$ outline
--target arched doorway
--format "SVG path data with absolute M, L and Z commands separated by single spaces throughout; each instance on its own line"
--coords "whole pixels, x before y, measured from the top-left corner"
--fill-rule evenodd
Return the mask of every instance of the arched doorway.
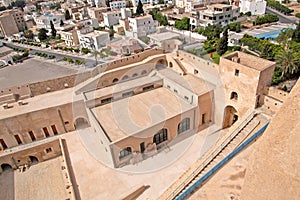
M 167 61 L 165 59 L 161 59 L 157 61 L 156 66 L 157 67 L 166 67 L 167 65 Z
M 4 164 L 1 164 L 1 167 L 2 171 L 11 171 L 12 170 L 12 166 L 6 163 L 2 163 Z
M 89 126 L 88 123 L 88 122 L 85 118 L 81 117 L 80 117 L 76 119 L 74 124 L 75 128 L 76 129 L 85 128 Z
M 33 156 L 29 156 L 29 158 L 31 162 L 32 166 L 34 164 L 37 164 L 39 161 L 37 157 Z
M 171 62 L 169 62 L 169 67 L 172 68 L 173 67 L 173 63 Z
M 227 128 L 234 124 L 238 119 L 238 114 L 236 109 L 232 106 L 226 106 L 224 111 L 223 128 Z
M 162 129 L 155 134 L 153 138 L 153 143 L 157 143 L 155 144 L 157 145 L 168 140 L 168 133 L 167 129 L 164 128 Z
M 112 83 L 116 83 L 120 80 L 118 78 L 114 78 L 116 79 L 113 79 Z

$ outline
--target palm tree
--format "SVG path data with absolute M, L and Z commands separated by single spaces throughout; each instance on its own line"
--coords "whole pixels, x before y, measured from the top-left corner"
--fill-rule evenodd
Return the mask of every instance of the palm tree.
M 276 59 L 276 63 L 283 69 L 282 78 L 285 78 L 295 74 L 299 72 L 300 66 L 299 68 L 300 62 L 300 53 L 296 52 L 291 51 L 293 50 L 287 49 L 281 49 L 277 54 L 275 58 Z

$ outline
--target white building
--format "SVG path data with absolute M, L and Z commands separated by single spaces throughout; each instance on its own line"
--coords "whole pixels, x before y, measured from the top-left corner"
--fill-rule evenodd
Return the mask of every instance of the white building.
M 175 3 L 176 7 L 180 8 L 184 8 L 185 10 L 185 12 L 190 12 L 194 10 L 195 9 L 200 8 L 206 5 L 220 3 L 224 2 L 224 0 L 210 0 L 209 2 L 205 0 L 175 0 Z
M 111 1 L 113 2 L 109 2 L 109 7 L 110 5 L 111 10 L 115 10 L 123 8 L 126 8 L 126 1 Z
M 130 16 L 128 19 L 129 25 L 129 29 L 130 30 L 126 31 L 126 35 L 131 37 L 138 38 L 148 36 L 146 35 L 154 33 L 156 32 L 156 28 L 160 25 L 159 24 L 155 19 L 154 21 L 151 15 L 144 15 L 146 16 L 142 16 L 131 18 Z
M 88 27 L 77 31 L 79 43 L 82 48 L 86 48 L 99 50 L 102 47 L 106 45 L 106 43 L 110 42 L 109 32 L 99 31 L 94 31 Z
M 221 23 L 222 26 L 225 26 L 230 23 L 235 21 L 234 19 L 238 17 L 239 17 L 240 12 L 240 8 L 236 6 L 221 4 L 212 4 L 214 5 L 209 5 L 206 10 L 200 10 L 197 15 L 190 18 L 190 24 L 192 29 L 196 28 L 200 26 L 215 25 Z
M 245 13 L 250 11 L 252 15 L 261 15 L 265 14 L 266 8 L 266 6 L 267 2 L 263 0 L 239 0 L 239 4 L 238 2 L 240 8 L 240 12 L 241 12 Z
M 101 7 L 106 6 L 106 1 L 104 0 L 87 0 L 87 3 L 91 6 Z
M 50 28 L 50 21 L 52 21 L 54 25 L 59 25 L 61 20 L 64 20 L 64 14 L 45 14 L 41 16 L 34 17 L 34 19 L 36 23 L 38 28 Z
M 107 28 L 108 27 L 118 24 L 120 19 L 124 19 L 124 17 L 126 18 L 127 16 L 131 16 L 131 12 L 130 9 L 125 9 L 123 8 L 121 13 L 121 10 L 118 10 L 102 13 L 103 15 L 104 24 Z
M 90 18 L 92 19 L 86 19 L 78 22 L 77 24 L 83 26 L 92 26 L 94 28 L 98 28 L 99 26 L 99 24 L 98 19 L 94 18 Z

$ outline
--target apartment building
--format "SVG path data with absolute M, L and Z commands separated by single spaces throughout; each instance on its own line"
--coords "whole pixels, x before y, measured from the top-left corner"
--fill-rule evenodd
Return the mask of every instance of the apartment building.
M 238 4 L 236 5 L 240 7 L 240 12 L 246 13 L 247 12 L 251 12 L 252 15 L 261 15 L 265 14 L 267 2 L 263 0 L 238 0 L 240 1 L 236 2 Z
M 156 32 L 156 28 L 160 25 L 159 24 L 155 19 L 154 21 L 151 15 L 144 15 L 146 16 L 130 17 L 128 19 L 129 25 L 129 29 L 130 30 L 126 31 L 126 35 L 136 38 L 144 37 L 148 35 Z
M 200 26 L 205 26 L 209 25 L 222 24 L 222 26 L 226 26 L 228 24 L 232 21 L 235 21 L 232 19 L 239 17 L 240 12 L 240 8 L 236 6 L 221 4 L 215 4 L 213 5 L 208 5 L 206 10 L 198 10 L 197 14 L 190 18 L 190 24 L 192 28 L 192 29 L 196 28 Z
M 0 34 L 3 36 L 12 36 L 12 35 L 20 32 L 21 31 L 25 30 L 26 24 L 25 26 L 25 22 L 23 18 L 23 13 L 18 9 L 14 9 L 10 10 L 7 10 L 0 13 Z
M 94 31 L 93 28 L 89 27 L 85 27 L 77 31 L 78 39 L 81 48 L 86 48 L 98 50 L 102 47 L 106 45 L 106 43 L 110 41 L 109 33 L 108 32 L 100 31 Z
M 88 10 L 87 11 L 90 18 L 92 18 L 97 19 L 99 23 L 104 21 L 104 19 L 102 13 L 107 11 L 107 7 L 102 7 L 98 8 L 94 7 L 90 7 L 86 9 Z

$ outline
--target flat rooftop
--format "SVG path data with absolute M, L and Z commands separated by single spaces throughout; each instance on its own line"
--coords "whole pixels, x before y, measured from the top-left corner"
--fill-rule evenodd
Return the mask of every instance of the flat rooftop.
M 45 62 L 45 61 L 33 58 L 28 59 L 23 61 L 23 63 L 14 64 L 0 69 L 0 88 L 4 88 L 32 83 L 48 80 L 74 74 L 76 74 L 78 70 L 74 68 L 74 69 L 63 66 L 53 62 Z
M 19 172 L 18 170 L 10 171 L 3 172 L 0 176 L 0 191 L 2 200 L 9 200 L 13 199 L 20 200 L 18 199 L 34 200 L 41 199 L 45 200 L 60 199 L 67 199 L 70 197 L 66 189 L 65 190 L 66 186 L 64 180 L 64 175 L 61 169 L 62 164 L 61 157 L 58 157 L 53 159 L 38 163 L 37 165 L 33 165 L 28 169 L 24 172 Z
M 124 82 L 119 83 L 115 85 L 110 86 L 87 92 L 84 93 L 87 99 L 88 100 L 89 100 L 105 96 L 112 94 L 115 94 L 119 92 L 126 91 L 139 87 L 142 85 L 153 83 L 162 79 L 156 76 L 152 77 L 148 76 L 144 76 L 144 77 L 139 78 Z
M 229 54 L 223 57 L 226 58 L 224 59 L 231 60 L 236 57 L 239 58 L 239 62 L 240 64 L 256 70 L 261 71 L 262 71 L 271 66 L 275 64 L 275 62 L 267 61 L 269 60 L 264 59 L 254 56 L 241 52 L 234 52 Z M 234 62 L 236 61 L 231 61 Z
M 158 72 L 167 78 L 173 81 L 192 92 L 199 96 L 208 92 L 214 89 L 215 89 L 215 85 L 212 84 L 206 81 L 191 74 L 188 74 L 184 76 L 181 76 L 173 70 L 168 68 L 165 68 L 158 71 Z
M 29 98 L 22 101 L 26 104 L 24 105 L 20 105 L 19 106 L 17 102 L 8 104 L 13 107 L 8 109 L 4 109 L 2 105 L 0 108 L 0 120 L 3 119 L 11 117 L 36 111 L 61 105 L 73 102 L 75 97 L 73 94 L 73 89 L 75 88 L 68 88 L 66 89 L 65 89 L 40 95 Z
M 167 32 L 157 33 L 153 33 L 155 34 L 148 35 L 148 37 L 157 41 L 162 41 L 170 39 L 179 38 L 180 36 L 180 34 L 168 31 Z
M 114 142 L 152 126 L 158 124 L 189 110 L 196 106 L 189 104 L 182 99 L 176 96 L 166 88 L 161 87 L 156 89 L 116 101 L 111 103 L 96 107 L 91 109 L 98 121 L 102 126 L 106 132 L 109 138 Z

